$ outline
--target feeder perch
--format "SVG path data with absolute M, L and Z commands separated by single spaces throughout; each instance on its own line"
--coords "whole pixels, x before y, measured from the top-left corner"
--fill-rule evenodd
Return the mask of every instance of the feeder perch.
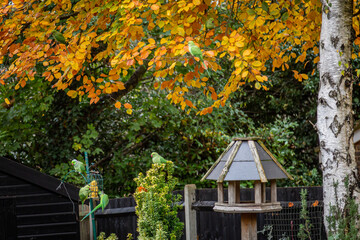
M 242 240 L 257 240 L 257 230 L 256 213 L 280 211 L 281 206 L 277 199 L 276 179 L 284 179 L 288 178 L 293 179 L 285 170 L 265 146 L 262 142 L 260 138 L 234 138 L 227 148 L 204 176 L 202 180 L 217 180 L 218 200 L 213 208 L 215 212 L 232 213 L 241 213 L 241 232 Z M 241 202 L 240 181 L 254 181 L 254 202 Z M 228 182 L 228 201 L 224 202 L 224 189 L 223 185 L 224 181 Z M 270 201 L 266 201 L 266 183 L 270 181 L 270 192 L 271 194 Z

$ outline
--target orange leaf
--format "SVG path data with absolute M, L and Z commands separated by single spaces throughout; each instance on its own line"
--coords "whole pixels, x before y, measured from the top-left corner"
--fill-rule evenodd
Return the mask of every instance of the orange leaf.
M 154 3 L 151 7 L 152 10 L 155 11 L 159 9 L 160 8 L 159 5 L 155 4 Z
M 294 206 L 294 203 L 290 202 L 289 201 L 288 206 L 290 208 Z
M 132 105 L 128 103 L 125 103 L 124 106 L 126 109 L 131 109 L 132 107 Z
M 118 100 L 115 104 L 115 107 L 119 109 L 121 108 L 121 104 Z
M 312 207 L 315 207 L 319 205 L 319 201 L 317 199 L 312 205 Z
M 117 74 L 113 75 L 110 75 L 109 78 L 111 80 L 116 80 L 120 78 L 121 77 Z
M 217 96 L 216 92 L 212 92 L 211 97 L 213 100 L 217 100 Z

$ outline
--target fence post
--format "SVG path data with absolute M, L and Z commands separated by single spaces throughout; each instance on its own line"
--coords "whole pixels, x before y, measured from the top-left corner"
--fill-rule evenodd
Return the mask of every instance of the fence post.
M 197 228 L 196 211 L 192 209 L 192 203 L 196 201 L 196 194 L 195 196 L 196 185 L 194 184 L 187 184 L 189 185 L 185 185 L 184 191 L 185 205 L 185 210 L 184 208 L 185 214 L 185 226 L 186 240 L 196 240 L 197 238 Z
M 90 234 L 91 230 L 89 223 L 89 218 L 87 218 L 82 221 L 80 221 L 80 235 L 80 240 L 88 240 L 93 239 L 89 236 L 93 234 Z M 84 204 L 79 204 L 79 219 L 81 220 L 88 212 L 89 214 L 89 206 Z

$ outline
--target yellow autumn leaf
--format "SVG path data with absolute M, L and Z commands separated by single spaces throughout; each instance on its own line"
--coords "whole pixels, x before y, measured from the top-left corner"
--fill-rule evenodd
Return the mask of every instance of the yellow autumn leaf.
M 113 90 L 109 87 L 105 89 L 105 92 L 108 94 L 110 94 L 112 91 Z
M 259 82 L 263 82 L 263 77 L 259 75 L 256 75 L 255 77 Z
M 77 92 L 74 90 L 69 90 L 67 93 L 67 95 L 71 97 L 72 98 L 76 98 L 77 96 Z
M 61 77 L 61 72 L 58 72 L 54 74 L 54 76 L 57 80 L 58 79 Z
M 301 77 L 304 79 L 308 79 L 308 75 L 304 74 L 301 74 Z
M 261 84 L 257 82 L 255 83 L 255 87 L 258 91 L 261 87 Z
M 259 61 L 254 61 L 253 63 L 252 61 L 252 66 L 256 68 L 258 68 L 262 66 L 262 63 Z
M 127 109 L 126 112 L 127 114 L 131 115 L 133 111 L 132 109 Z
M 193 0 L 193 4 L 196 5 L 196 6 L 201 4 L 201 0 Z
M 231 52 L 232 52 L 236 51 L 236 47 L 235 46 L 231 46 L 227 49 Z
M 183 28 L 179 26 L 177 29 L 177 31 L 180 36 L 184 36 L 185 35 L 185 31 L 184 28 Z
M 10 105 L 10 102 L 8 98 L 5 98 L 5 103 L 9 105 Z
M 247 77 L 249 72 L 248 71 L 244 71 L 241 76 L 243 77 L 241 78 L 246 78 Z
M 149 38 L 148 41 L 151 45 L 155 45 L 155 40 L 151 38 Z
M 249 56 L 251 54 L 251 50 L 250 49 L 246 49 L 243 53 L 243 57 Z

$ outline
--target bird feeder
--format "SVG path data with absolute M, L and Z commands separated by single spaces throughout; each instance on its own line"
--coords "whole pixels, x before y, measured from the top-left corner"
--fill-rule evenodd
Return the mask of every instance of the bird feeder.
M 277 201 L 277 195 L 276 180 L 289 178 L 294 179 L 285 170 L 265 146 L 262 142 L 260 138 L 234 138 L 227 148 L 204 176 L 202 179 L 217 180 L 218 200 L 213 208 L 215 212 L 232 213 L 241 213 L 241 232 L 242 240 L 257 240 L 257 228 L 256 213 L 280 211 L 281 207 L 280 202 Z M 241 201 L 240 181 L 254 181 L 254 201 L 248 202 Z M 224 201 L 224 181 L 228 183 L 228 202 Z M 270 201 L 266 201 L 266 183 L 270 181 Z

